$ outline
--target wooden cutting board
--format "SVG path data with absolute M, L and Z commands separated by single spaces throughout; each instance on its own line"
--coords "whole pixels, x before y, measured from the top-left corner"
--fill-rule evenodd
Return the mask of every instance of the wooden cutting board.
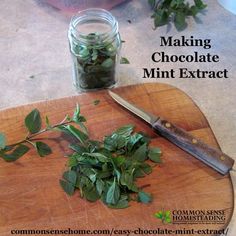
M 18 141 L 25 137 L 26 133 L 23 122 L 25 116 L 34 108 L 39 108 L 43 117 L 47 115 L 52 123 L 61 121 L 66 114 L 72 114 L 77 102 L 81 105 L 82 114 L 86 116 L 90 135 L 94 139 L 101 139 L 105 135 L 110 133 L 118 127 L 130 123 L 135 124 L 137 130 L 141 130 L 148 133 L 152 138 L 151 145 L 160 147 L 163 152 L 163 163 L 155 167 L 153 173 L 146 177 L 139 180 L 138 185 L 149 185 L 145 190 L 153 194 L 153 202 L 147 205 L 131 201 L 129 208 L 120 210 L 109 209 L 100 202 L 91 203 L 80 198 L 78 193 L 71 197 L 67 196 L 59 185 L 59 179 L 65 167 L 66 159 L 64 155 L 69 153 L 66 138 L 59 133 L 50 133 L 44 134 L 39 138 L 48 138 L 48 144 L 53 147 L 53 154 L 44 158 L 39 158 L 33 149 L 22 158 L 13 163 L 7 163 L 0 159 L 0 235 L 11 235 L 9 230 L 18 229 L 80 229 L 85 230 L 110 229 L 133 230 L 139 228 L 147 230 L 156 229 L 220 229 L 227 227 L 233 212 L 233 189 L 230 175 L 224 176 L 219 174 L 166 140 L 156 135 L 149 126 L 114 102 L 104 90 L 98 92 L 88 93 L 77 96 L 42 102 L 5 110 L 0 112 L 0 131 L 6 133 L 8 137 L 8 144 Z M 165 84 L 153 83 L 118 88 L 114 90 L 125 98 L 152 113 L 163 117 L 178 125 L 202 139 L 207 143 L 219 148 L 217 141 L 206 119 L 197 106 L 185 93 L 174 87 Z M 154 217 L 154 213 L 160 210 L 171 210 L 172 216 L 176 210 L 225 210 L 225 222 L 221 224 L 208 224 L 204 223 L 194 224 L 165 224 L 158 219 Z M 92 103 L 96 99 L 100 99 L 100 104 L 96 106 Z

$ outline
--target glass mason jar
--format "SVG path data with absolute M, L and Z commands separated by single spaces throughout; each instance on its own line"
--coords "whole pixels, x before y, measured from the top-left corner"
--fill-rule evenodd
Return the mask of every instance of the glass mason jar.
M 72 17 L 69 28 L 68 34 L 70 49 L 73 61 L 73 80 L 76 88 L 83 91 L 100 89 L 113 87 L 117 82 L 116 73 L 117 66 L 119 63 L 120 57 L 121 41 L 118 29 L 118 22 L 111 13 L 103 9 L 95 8 L 91 8 L 80 12 L 76 15 Z

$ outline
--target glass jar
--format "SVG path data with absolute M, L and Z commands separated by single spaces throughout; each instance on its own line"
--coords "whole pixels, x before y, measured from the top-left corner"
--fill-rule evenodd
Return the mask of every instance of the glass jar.
M 73 60 L 73 80 L 76 88 L 83 91 L 100 89 L 113 87 L 117 82 L 116 71 L 120 58 L 121 41 L 118 29 L 118 22 L 111 13 L 103 9 L 95 8 L 91 8 L 80 12 L 71 19 L 68 35 L 71 55 Z

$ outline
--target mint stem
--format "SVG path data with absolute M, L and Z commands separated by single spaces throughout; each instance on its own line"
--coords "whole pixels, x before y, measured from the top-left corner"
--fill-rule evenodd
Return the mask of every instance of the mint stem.
M 8 145 L 12 147 L 13 147 L 23 143 L 27 142 L 34 146 L 36 146 L 31 142 L 32 138 L 33 138 L 41 134 L 51 130 L 60 126 L 66 125 L 73 122 L 74 121 L 66 121 L 65 123 L 66 118 L 64 119 L 63 120 L 63 121 L 59 123 L 52 126 L 51 127 L 50 129 L 47 128 L 43 129 L 36 133 L 29 135 L 31 134 L 27 135 L 27 137 L 26 138 L 20 141 L 13 144 Z

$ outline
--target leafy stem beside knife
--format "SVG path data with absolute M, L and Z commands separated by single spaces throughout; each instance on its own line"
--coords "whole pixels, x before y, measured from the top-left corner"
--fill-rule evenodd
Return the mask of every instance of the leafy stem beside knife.
M 63 174 L 60 185 L 68 195 L 72 195 L 76 189 L 79 189 L 81 197 L 93 202 L 100 199 L 110 208 L 126 208 L 131 200 L 147 203 L 152 200 L 151 194 L 144 192 L 142 187 L 137 186 L 136 179 L 152 173 L 152 166 L 145 161 L 150 160 L 155 163 L 160 163 L 161 150 L 158 148 L 149 148 L 150 139 L 144 134 L 140 132 L 136 133 L 133 125 L 127 125 L 119 128 L 110 135 L 104 137 L 104 141 L 98 141 L 89 139 L 87 128 L 84 124 L 86 121 L 85 117 L 80 114 L 80 107 L 77 105 L 72 118 L 67 115 L 60 123 L 52 125 L 46 116 L 46 128 L 42 129 L 42 121 L 39 110 L 35 109 L 28 114 L 25 119 L 25 125 L 29 133 L 22 141 L 10 145 L 6 145 L 6 139 L 4 134 L 0 132 L 0 156 L 7 162 L 15 161 L 30 150 L 29 145 L 35 148 L 39 155 L 43 157 L 52 153 L 51 148 L 45 143 L 37 140 L 37 135 L 41 134 L 48 131 L 61 131 L 74 138 L 77 141 L 72 143 L 69 146 L 74 152 L 67 156 L 68 160 L 67 164 L 68 168 Z M 76 123 L 80 129 L 71 124 Z M 97 99 L 94 105 L 100 103 Z

